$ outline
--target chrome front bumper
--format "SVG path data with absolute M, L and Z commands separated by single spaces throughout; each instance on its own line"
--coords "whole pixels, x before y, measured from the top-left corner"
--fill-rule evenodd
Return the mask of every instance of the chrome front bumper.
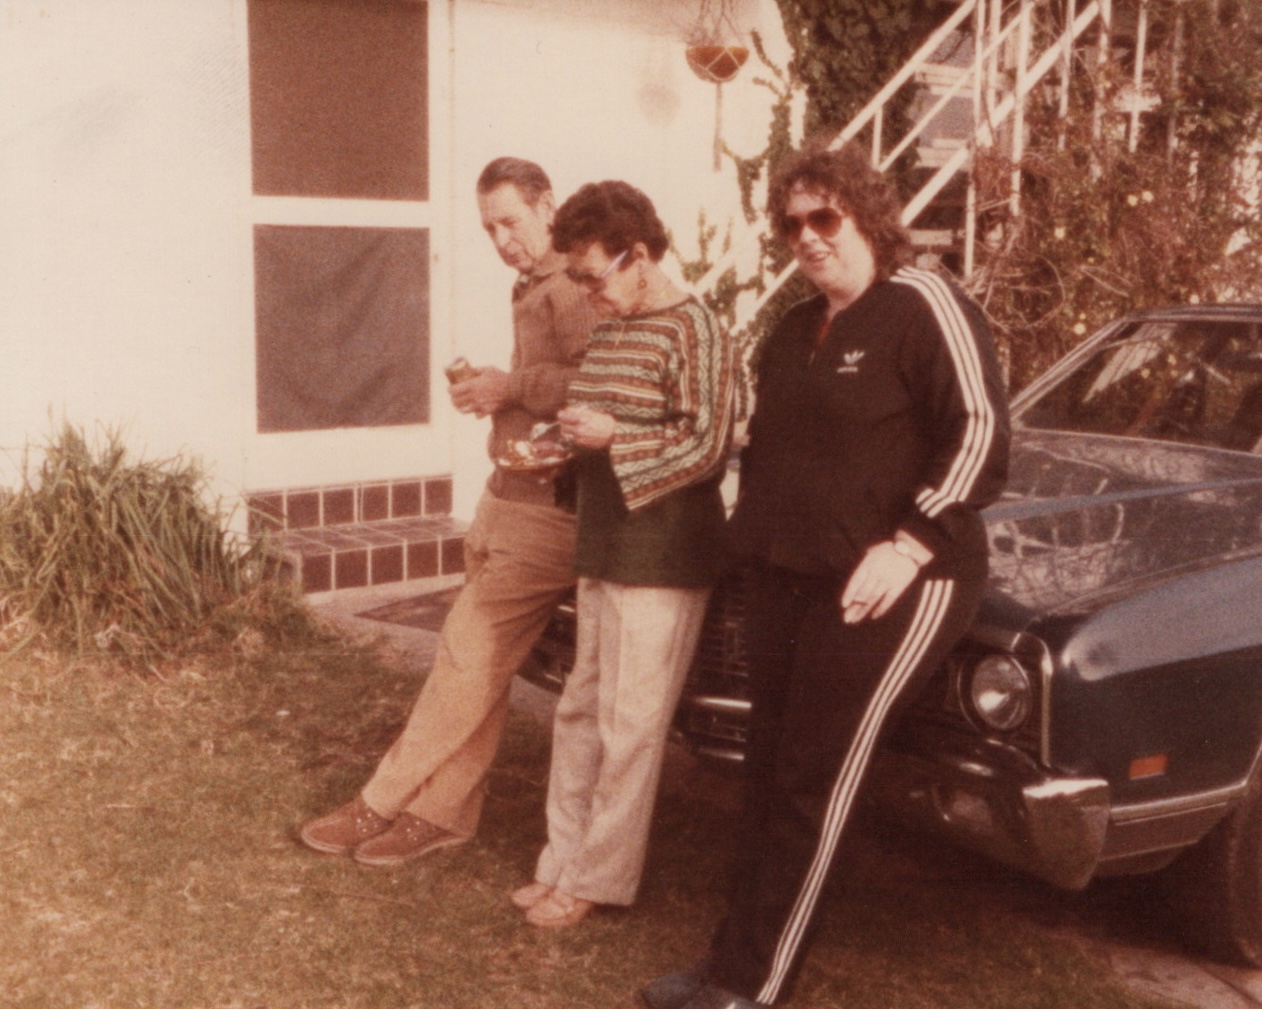
M 1109 786 L 1103 778 L 1049 774 L 1032 756 L 1014 746 L 941 725 L 910 719 L 876 755 L 867 789 L 868 798 L 893 817 L 1066 889 L 1082 889 L 1094 876 L 1153 871 L 1199 841 L 1234 806 L 1248 781 L 1206 793 L 1124 807 L 1111 807 Z M 673 737 L 709 763 L 738 769 L 743 761 L 750 702 L 722 695 L 687 695 L 674 725 Z
M 884 811 L 916 828 L 921 828 L 1066 889 L 1084 888 L 1107 857 L 1106 838 L 1110 829 L 1109 787 L 1103 779 L 1049 775 L 1031 756 L 1013 747 L 983 737 L 917 722 L 897 735 L 875 757 L 867 793 Z M 712 762 L 740 766 L 748 717 L 748 701 L 694 695 L 686 700 L 678 727 L 680 739 L 697 755 Z
M 1100 865 L 1110 821 L 1109 788 L 1103 779 L 1049 775 L 1025 753 L 992 740 L 918 726 L 915 736 L 905 733 L 879 754 L 873 765 L 870 794 L 882 808 L 901 819 L 1066 889 L 1085 887 Z

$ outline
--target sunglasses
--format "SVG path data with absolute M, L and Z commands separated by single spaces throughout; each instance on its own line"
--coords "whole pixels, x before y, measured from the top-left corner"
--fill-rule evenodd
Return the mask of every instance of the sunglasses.
M 569 269 L 565 271 L 567 277 L 573 282 L 594 293 L 600 291 L 604 288 L 608 278 L 623 262 L 629 252 L 625 250 L 616 257 L 598 274 L 583 273 Z
M 793 242 L 800 238 L 804 228 L 808 227 L 821 238 L 830 239 L 837 234 L 845 218 L 841 212 L 831 207 L 822 207 L 810 211 L 801 216 L 787 214 L 781 215 L 777 222 L 777 230 L 786 241 Z

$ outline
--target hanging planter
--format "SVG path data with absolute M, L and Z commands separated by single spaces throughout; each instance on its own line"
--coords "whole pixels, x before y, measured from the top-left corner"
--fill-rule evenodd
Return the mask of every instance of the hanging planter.
M 687 34 L 686 60 L 691 70 L 702 80 L 716 86 L 714 154 L 714 171 L 720 170 L 723 145 L 721 131 L 722 103 L 721 85 L 734 79 L 748 58 L 750 49 L 744 44 L 734 22 L 732 11 L 735 0 L 701 0 L 698 16 Z
M 741 45 L 696 44 L 688 46 L 686 54 L 688 65 L 698 77 L 705 81 L 718 84 L 733 80 L 749 56 L 748 47 Z

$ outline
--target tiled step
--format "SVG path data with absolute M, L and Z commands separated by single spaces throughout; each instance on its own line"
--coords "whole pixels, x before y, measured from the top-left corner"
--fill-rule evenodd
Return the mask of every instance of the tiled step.
M 361 523 L 286 531 L 273 534 L 304 595 L 404 582 L 415 582 L 435 589 L 449 583 L 464 572 L 463 548 L 465 525 L 449 516 L 442 516 Z
M 465 525 L 450 516 L 452 495 L 451 476 L 429 476 L 354 484 L 254 492 L 248 496 L 251 526 L 255 532 L 266 533 L 282 555 L 284 572 L 296 581 L 306 595 L 406 582 L 426 592 L 458 583 L 464 571 L 463 552 Z

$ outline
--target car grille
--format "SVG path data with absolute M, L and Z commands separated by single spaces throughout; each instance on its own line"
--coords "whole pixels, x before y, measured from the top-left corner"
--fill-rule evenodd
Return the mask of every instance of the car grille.
M 701 755 L 727 762 L 740 762 L 748 728 L 749 696 L 748 671 L 745 656 L 744 616 L 752 593 L 752 571 L 741 567 L 717 586 L 710 600 L 694 660 L 689 672 L 682 700 L 675 717 L 675 727 L 690 747 Z
M 753 574 L 749 568 L 740 568 L 720 583 L 710 599 L 701 635 L 673 724 L 674 736 L 700 756 L 722 764 L 738 764 L 742 759 L 748 727 L 750 693 L 745 648 L 744 617 L 753 595 Z M 910 706 L 899 733 L 915 730 L 916 722 L 975 732 L 960 704 L 956 682 L 959 673 L 978 645 L 966 640 Z M 548 689 L 559 692 L 574 661 L 576 622 L 575 601 L 571 594 L 561 605 L 521 673 L 525 678 Z M 990 734 L 1031 753 L 1038 754 L 1039 720 L 1036 714 L 1023 728 L 1007 735 Z M 1042 699 L 1036 696 L 1036 713 Z

